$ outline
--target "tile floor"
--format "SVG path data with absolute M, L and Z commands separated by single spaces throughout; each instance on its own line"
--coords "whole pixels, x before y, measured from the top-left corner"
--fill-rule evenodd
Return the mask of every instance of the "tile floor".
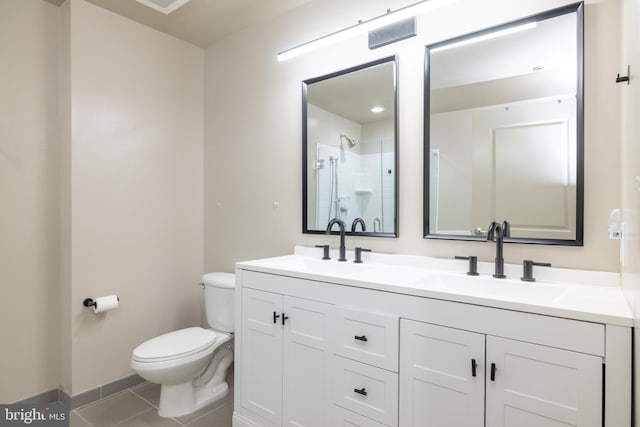
M 78 408 L 70 412 L 70 427 L 104 427 L 108 426 L 131 427 L 178 427 L 182 426 L 195 427 L 231 427 L 231 421 L 233 409 L 232 396 L 232 391 L 223 399 L 190 415 L 171 419 L 159 417 L 157 413 L 160 391 L 160 385 L 145 382 L 100 400 Z

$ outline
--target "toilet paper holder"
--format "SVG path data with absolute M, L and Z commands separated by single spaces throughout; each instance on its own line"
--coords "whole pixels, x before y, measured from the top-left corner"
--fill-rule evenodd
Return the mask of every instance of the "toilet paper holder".
M 86 307 L 96 307 L 97 305 L 96 301 L 92 298 L 85 298 L 83 301 L 83 306 Z M 118 302 L 121 300 L 117 296 Z

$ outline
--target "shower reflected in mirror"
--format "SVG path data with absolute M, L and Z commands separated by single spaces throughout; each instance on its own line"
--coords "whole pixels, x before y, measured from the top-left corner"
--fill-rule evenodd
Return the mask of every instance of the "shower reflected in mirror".
M 396 107 L 396 80 L 395 57 L 390 57 L 328 75 L 303 81 L 303 233 L 324 233 L 329 220 L 336 218 L 344 222 L 349 234 L 375 236 L 395 237 L 397 233 L 396 212 L 397 208 Z M 358 230 L 352 226 L 357 220 Z

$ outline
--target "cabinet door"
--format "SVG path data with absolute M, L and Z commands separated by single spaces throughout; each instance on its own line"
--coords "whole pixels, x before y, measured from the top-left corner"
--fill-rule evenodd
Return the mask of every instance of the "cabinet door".
M 402 319 L 400 329 L 400 426 L 431 427 L 484 427 L 484 355 L 485 335 Z M 496 427 L 488 422 L 487 426 Z
M 287 317 L 284 326 L 284 358 L 283 362 L 284 376 L 284 409 L 283 426 L 312 427 L 331 426 L 331 351 L 330 338 L 332 305 L 309 300 L 284 296 L 284 312 Z
M 283 328 L 281 322 L 281 317 L 274 318 L 274 314 L 282 317 L 283 309 L 283 296 L 267 292 L 244 288 L 242 292 L 242 354 L 241 358 L 242 368 L 241 395 L 243 407 L 257 414 L 276 425 L 281 425 L 282 415 L 282 346 Z
M 569 426 L 588 427 L 602 426 L 602 358 L 580 353 L 500 338 L 487 336 L 487 367 L 486 371 L 487 395 L 487 426 L 498 427 L 565 427 Z M 490 374 L 494 365 L 494 375 Z

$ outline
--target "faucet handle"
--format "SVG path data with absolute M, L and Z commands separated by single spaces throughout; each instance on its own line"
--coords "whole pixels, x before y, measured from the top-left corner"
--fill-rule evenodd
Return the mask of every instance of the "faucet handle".
M 538 266 L 551 267 L 551 263 L 545 263 L 535 262 L 531 260 L 523 260 L 523 277 L 521 277 L 521 281 L 534 282 L 537 280 L 533 276 L 533 266 Z
M 356 247 L 355 250 L 355 258 L 353 262 L 356 263 L 363 263 L 362 258 L 362 252 L 371 252 L 371 249 L 365 249 L 360 247 Z
M 468 257 L 460 256 L 455 256 L 455 259 L 463 260 L 467 260 L 469 261 L 468 266 L 468 272 L 465 274 L 472 276 L 478 276 L 479 274 L 477 270 L 477 256 L 466 256 Z
M 502 227 L 503 237 L 508 238 L 510 238 L 510 223 L 506 220 L 504 220 L 502 224 Z
M 325 260 L 329 260 L 330 259 L 329 252 L 330 246 L 328 245 L 315 245 L 316 248 L 322 248 L 323 250 L 323 256 L 321 259 Z

